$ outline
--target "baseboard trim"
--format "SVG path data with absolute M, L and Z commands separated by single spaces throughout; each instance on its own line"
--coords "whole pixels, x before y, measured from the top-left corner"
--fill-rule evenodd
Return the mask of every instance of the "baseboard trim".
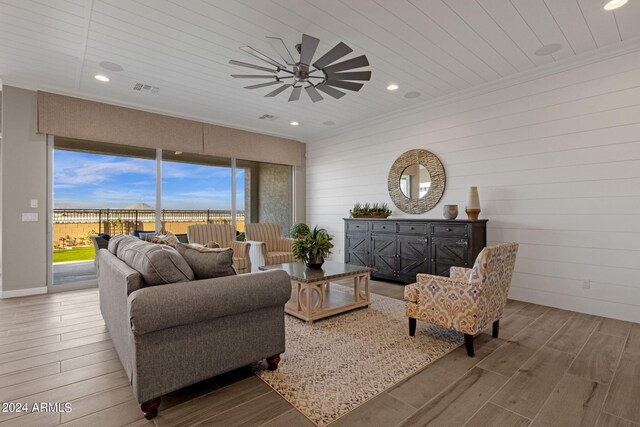
M 43 294 L 46 294 L 48 291 L 47 287 L 39 287 L 35 288 L 23 289 L 18 290 L 0 291 L 0 299 L 12 298 Z

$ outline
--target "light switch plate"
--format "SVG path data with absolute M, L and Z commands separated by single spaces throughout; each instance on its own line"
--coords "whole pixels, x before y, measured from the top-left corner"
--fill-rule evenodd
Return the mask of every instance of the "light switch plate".
M 22 222 L 37 222 L 38 220 L 38 213 L 22 213 Z
M 32 199 L 30 202 L 30 207 L 33 208 L 38 208 L 38 200 L 36 199 Z

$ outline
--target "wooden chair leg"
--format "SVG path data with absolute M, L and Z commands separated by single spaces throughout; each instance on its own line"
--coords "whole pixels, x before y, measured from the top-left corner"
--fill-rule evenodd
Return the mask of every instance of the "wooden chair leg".
M 266 358 L 266 360 L 268 365 L 268 369 L 272 371 L 277 369 L 279 363 L 281 359 L 279 354 Z
M 158 413 L 158 409 L 160 405 L 160 397 L 153 399 L 149 400 L 141 404 L 141 410 L 143 411 L 145 419 L 150 420 L 156 417 Z
M 499 332 L 499 324 L 500 320 L 495 320 L 497 321 L 493 322 L 493 327 L 492 334 L 493 338 L 498 338 Z
M 411 336 L 415 336 L 416 327 L 416 323 L 417 323 L 415 318 L 408 318 L 409 320 L 409 335 Z
M 474 339 L 473 335 L 468 334 L 464 334 L 465 346 L 467 353 L 469 357 L 474 357 L 475 353 L 474 352 L 473 339 Z

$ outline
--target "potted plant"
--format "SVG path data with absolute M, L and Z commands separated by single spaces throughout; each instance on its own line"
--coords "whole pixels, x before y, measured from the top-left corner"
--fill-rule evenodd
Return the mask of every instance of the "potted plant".
M 330 251 L 333 247 L 332 240 L 333 238 L 327 233 L 325 229 L 319 229 L 317 225 L 313 230 L 297 238 L 293 244 L 293 254 L 295 258 L 301 261 L 310 268 L 320 268 L 324 262 L 324 257 L 331 253 Z
M 290 236 L 295 239 L 296 239 L 310 233 L 310 229 L 308 225 L 304 223 L 296 223 L 291 226 L 290 232 Z
M 361 204 L 356 202 L 353 207 L 350 211 L 351 217 L 356 218 L 386 218 L 391 215 L 392 211 L 391 211 L 386 203 L 372 203 L 374 204 L 367 203 Z

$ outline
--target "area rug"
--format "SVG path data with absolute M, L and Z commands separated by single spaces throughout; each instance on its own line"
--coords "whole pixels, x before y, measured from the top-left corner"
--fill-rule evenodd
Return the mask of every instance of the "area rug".
M 265 362 L 253 366 L 255 374 L 319 427 L 327 425 L 453 350 L 464 342 L 462 334 L 435 326 L 429 326 L 419 321 L 415 337 L 408 336 L 408 322 L 404 314 L 404 302 L 379 295 L 371 294 L 371 304 L 368 308 L 338 315 L 309 324 L 286 314 L 286 350 L 276 371 L 267 371 Z M 353 293 L 353 289 L 333 283 L 331 292 Z

